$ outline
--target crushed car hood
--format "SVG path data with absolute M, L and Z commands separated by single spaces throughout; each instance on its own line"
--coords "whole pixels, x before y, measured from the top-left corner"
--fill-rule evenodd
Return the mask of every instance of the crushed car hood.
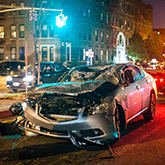
M 49 84 L 42 84 L 38 86 L 37 86 L 32 90 L 36 93 L 54 93 L 70 95 L 77 96 L 79 94 L 81 94 L 91 92 L 103 85 L 105 83 L 109 83 L 104 81 L 98 80 L 95 81 L 90 81 L 78 83 L 72 82 L 53 83 Z M 113 84 L 112 85 L 113 87 Z

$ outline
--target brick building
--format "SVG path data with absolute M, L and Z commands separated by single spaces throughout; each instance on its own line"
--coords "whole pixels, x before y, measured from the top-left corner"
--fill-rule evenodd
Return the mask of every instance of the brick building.
M 45 1 L 41 0 L 37 0 L 35 4 L 33 4 L 33 0 L 0 0 L 1 10 L 12 8 L 13 6 L 30 7 L 35 7 L 39 9 L 34 11 L 30 10 L 23 10 L 0 13 L 0 60 L 25 60 L 25 40 L 28 46 L 27 52 L 30 64 L 33 60 L 33 56 L 37 58 L 39 52 L 41 55 L 41 61 L 53 61 L 62 62 L 66 61 L 79 62 L 83 62 L 88 60 L 88 54 L 92 55 L 92 63 L 95 64 L 108 64 L 106 63 L 116 62 L 120 63 L 126 61 L 126 49 L 129 44 L 129 40 L 133 33 L 137 32 L 141 34 L 143 38 L 147 38 L 148 34 L 152 33 L 153 7 L 143 3 L 142 0 L 85 0 L 87 1 L 79 0 L 80 1 L 72 0 L 49 0 Z M 66 26 L 59 28 L 55 25 L 55 17 L 61 13 L 59 12 L 39 10 L 43 8 L 48 9 L 63 9 L 62 15 L 63 14 L 68 17 Z

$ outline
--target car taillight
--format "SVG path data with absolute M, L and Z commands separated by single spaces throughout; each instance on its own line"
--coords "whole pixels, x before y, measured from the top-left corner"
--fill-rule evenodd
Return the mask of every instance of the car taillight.
M 159 80 L 156 78 L 155 78 L 154 77 L 155 81 Z
M 163 83 L 164 79 L 162 77 L 160 80 L 160 83 Z

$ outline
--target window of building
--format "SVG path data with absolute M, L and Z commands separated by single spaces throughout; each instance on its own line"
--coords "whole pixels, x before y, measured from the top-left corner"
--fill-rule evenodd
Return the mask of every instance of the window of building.
M 54 37 L 54 26 L 55 25 L 51 24 L 49 26 L 49 37 Z
M 42 26 L 41 33 L 41 37 L 45 38 L 48 37 L 48 29 L 47 24 L 43 24 Z
M 15 60 L 16 58 L 16 47 L 11 47 L 10 52 L 10 58 L 11 60 Z
M 50 46 L 50 61 L 54 61 L 54 47 L 52 46 Z
M 87 13 L 86 12 L 86 8 L 84 6 L 83 11 L 83 17 L 86 17 Z
M 95 41 L 98 41 L 98 30 L 95 30 Z
M 47 61 L 48 53 L 48 49 L 45 45 L 43 48 L 42 46 L 42 61 Z
M 0 38 L 4 38 L 4 26 L 0 26 Z
M 19 50 L 19 56 L 20 60 L 25 60 L 25 52 L 24 47 L 20 47 Z
M 109 50 L 106 50 L 106 61 L 109 61 L 110 60 L 109 55 Z
M 96 49 L 95 52 L 95 60 L 98 61 L 98 49 Z
M 104 32 L 101 32 L 101 42 L 104 42 Z
M 104 21 L 104 14 L 105 13 L 101 12 L 101 23 L 105 22 Z
M 91 29 L 89 29 L 88 34 L 88 40 L 91 41 Z
M 129 37 L 127 37 L 127 46 L 129 46 Z
M 19 15 L 24 15 L 25 14 L 25 10 L 19 10 Z M 25 5 L 25 3 L 24 2 L 20 2 L 20 7 L 24 7 Z
M 25 28 L 23 24 L 22 24 L 20 25 L 19 26 L 19 38 L 24 38 L 25 36 Z
M 106 24 L 109 25 L 109 16 L 110 15 L 106 14 Z
M 4 60 L 4 48 L 1 47 L 0 50 L 0 60 Z
M 81 61 L 85 60 L 84 59 L 83 49 L 81 48 L 79 48 L 79 60 Z
M 100 53 L 101 57 L 100 55 L 100 60 L 103 61 L 103 50 L 101 50 L 101 55 Z
M 109 35 L 107 31 L 106 36 L 106 40 L 109 41 Z
M 68 43 L 68 45 L 66 45 L 66 61 L 71 61 L 71 47 Z
M 16 25 L 11 25 L 10 30 L 10 37 L 12 38 L 16 38 Z
M 88 9 L 88 19 L 91 19 L 91 9 Z

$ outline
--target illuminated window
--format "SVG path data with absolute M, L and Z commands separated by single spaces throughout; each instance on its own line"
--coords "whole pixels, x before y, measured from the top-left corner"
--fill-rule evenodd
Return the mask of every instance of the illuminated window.
M 45 47 L 42 47 L 42 61 L 47 61 L 48 53 L 48 49 L 45 45 Z
M 107 32 L 106 37 L 107 42 L 109 39 L 109 34 Z
M 41 30 L 42 35 L 40 35 L 44 38 L 48 37 L 48 29 L 47 24 L 43 24 L 42 27 L 42 32 Z
M 0 38 L 4 38 L 4 26 L 0 26 Z
M 16 38 L 16 25 L 11 25 L 10 30 L 10 37 L 12 38 Z
M 102 11 L 101 13 L 101 20 L 102 24 L 104 20 L 104 15 Z
M 10 58 L 11 60 L 15 60 L 16 58 L 16 47 L 11 47 L 10 52 Z
M 106 61 L 109 61 L 110 60 L 109 55 L 109 50 L 106 50 Z
M 101 50 L 101 57 L 100 58 L 102 62 L 103 60 L 103 50 Z
M 106 14 L 106 23 L 108 26 L 109 22 L 109 16 L 110 15 Z
M 25 29 L 24 25 L 19 25 L 19 38 L 24 38 L 25 36 L 24 37 L 25 33 L 24 35 Z
M 4 60 L 4 48 L 1 47 L 0 50 L 0 60 Z
M 104 32 L 101 32 L 101 42 L 104 42 Z

